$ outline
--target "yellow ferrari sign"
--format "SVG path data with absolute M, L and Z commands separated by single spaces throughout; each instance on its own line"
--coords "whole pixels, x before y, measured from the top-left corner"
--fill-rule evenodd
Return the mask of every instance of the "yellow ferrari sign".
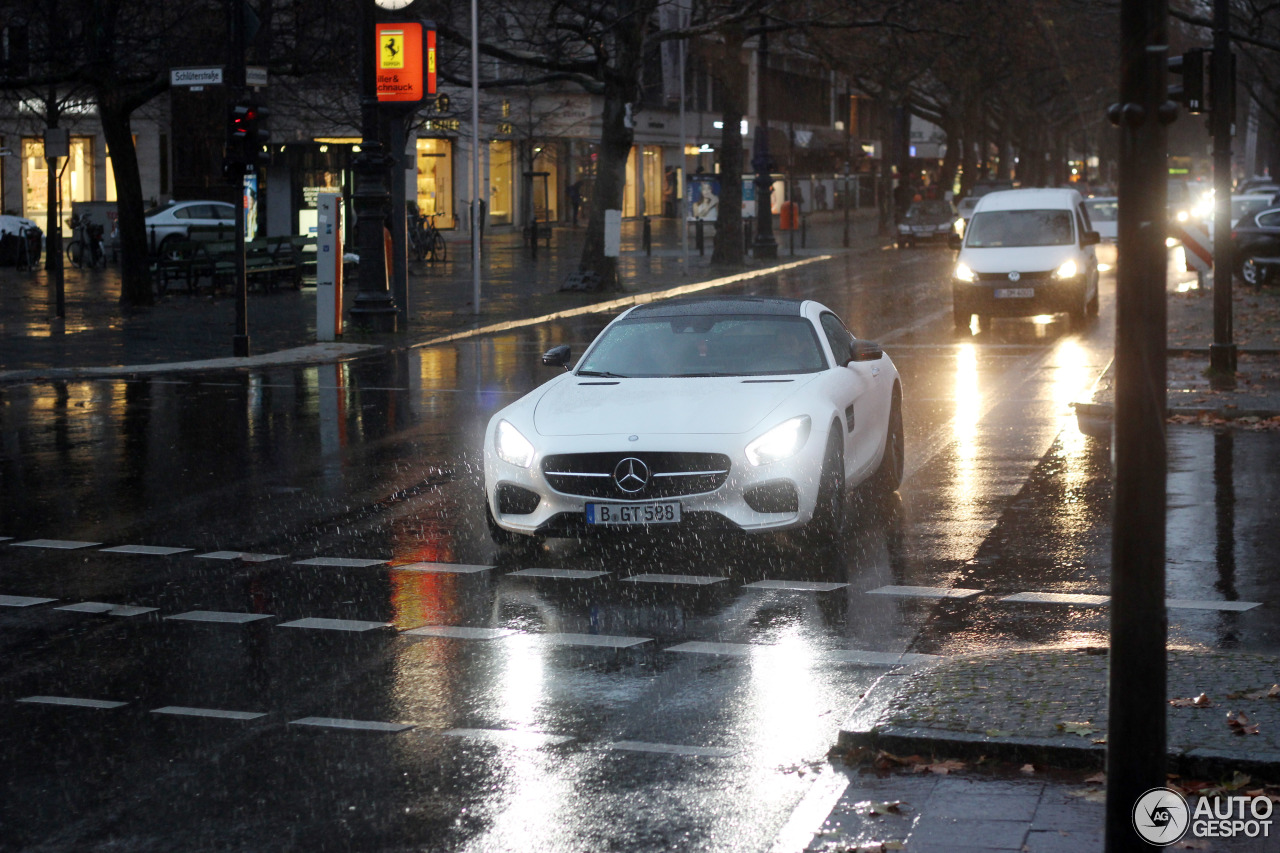
M 405 36 L 403 30 L 382 29 L 379 35 L 380 46 L 379 65 L 381 69 L 400 69 L 405 67 Z

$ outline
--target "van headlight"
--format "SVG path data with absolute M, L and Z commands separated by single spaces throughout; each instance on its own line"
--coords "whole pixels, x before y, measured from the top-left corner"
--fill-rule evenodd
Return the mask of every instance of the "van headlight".
M 745 454 L 752 465 L 759 466 L 786 459 L 798 453 L 803 447 L 810 433 L 811 421 L 808 415 L 795 417 L 783 422 L 749 443 L 745 449 Z
M 1059 279 L 1070 279 L 1075 277 L 1078 273 L 1078 266 L 1074 260 L 1068 260 L 1059 267 L 1055 272 L 1055 277 Z
M 956 265 L 953 275 L 959 281 L 970 283 L 976 281 L 976 274 L 965 264 L 961 262 Z
M 506 462 L 521 468 L 528 468 L 532 465 L 534 454 L 534 448 L 531 442 L 527 439 L 511 424 L 503 419 L 498 425 L 495 432 L 495 449 L 499 457 Z

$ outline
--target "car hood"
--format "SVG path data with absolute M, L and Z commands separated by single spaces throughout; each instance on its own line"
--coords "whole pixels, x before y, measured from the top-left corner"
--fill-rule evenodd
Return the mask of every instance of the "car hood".
M 566 381 L 548 384 L 534 404 L 534 426 L 539 434 L 549 436 L 628 434 L 738 434 L 748 431 L 817 376 L 813 374 L 791 377 L 719 377 L 668 379 L 625 379 L 613 380 L 566 377 Z
M 1079 258 L 1078 250 L 1074 245 L 1062 246 L 1006 247 L 980 249 L 965 247 L 959 259 L 977 273 L 1002 273 L 1011 271 L 1028 272 L 1052 271 L 1068 260 Z

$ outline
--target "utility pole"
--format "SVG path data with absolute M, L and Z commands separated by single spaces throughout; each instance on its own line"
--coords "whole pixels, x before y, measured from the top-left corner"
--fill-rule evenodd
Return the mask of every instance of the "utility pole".
M 1214 388 L 1234 388 L 1237 363 L 1237 350 L 1233 335 L 1232 296 L 1234 261 L 1231 252 L 1232 137 L 1235 119 L 1235 75 L 1229 28 L 1230 0 L 1213 0 L 1213 47 L 1210 63 L 1210 108 L 1209 123 L 1212 139 L 1215 202 L 1213 252 L 1213 296 L 1214 340 L 1210 350 L 1210 377 Z
M 252 351 L 247 323 L 247 275 L 245 253 L 244 177 L 251 140 L 245 139 L 240 162 L 230 163 L 229 176 L 235 191 L 235 212 L 234 219 L 235 241 L 234 261 L 235 273 L 235 325 L 233 335 L 233 356 L 248 357 Z M 229 26 L 230 30 L 230 55 L 228 63 L 229 84 L 228 92 L 231 103 L 241 104 L 245 89 L 245 3 L 240 0 L 230 0 Z
M 777 260 L 778 247 L 773 232 L 771 205 L 772 171 L 773 162 L 769 149 L 769 122 L 767 92 L 768 56 L 769 58 L 767 19 L 762 16 L 759 37 L 758 60 L 758 113 L 752 165 L 756 172 L 755 183 L 757 214 L 757 226 L 752 248 L 753 257 L 758 260 Z
M 1176 117 L 1177 107 L 1166 94 L 1167 0 L 1121 0 L 1120 101 L 1108 110 L 1111 121 L 1119 126 L 1119 202 L 1114 437 L 1114 488 L 1105 843 L 1107 853 L 1133 850 L 1140 846 L 1132 820 L 1133 808 L 1143 793 L 1166 784 L 1166 648 L 1165 571 L 1167 339 L 1166 269 L 1167 124 Z

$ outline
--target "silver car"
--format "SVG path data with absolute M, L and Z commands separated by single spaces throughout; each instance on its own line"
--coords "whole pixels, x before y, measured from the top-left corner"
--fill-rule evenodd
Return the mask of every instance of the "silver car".
M 148 245 L 154 250 L 163 253 L 176 242 L 189 239 L 191 226 L 216 226 L 225 227 L 229 234 L 233 234 L 235 215 L 234 205 L 225 202 L 208 200 L 176 201 L 150 209 L 144 213 Z

